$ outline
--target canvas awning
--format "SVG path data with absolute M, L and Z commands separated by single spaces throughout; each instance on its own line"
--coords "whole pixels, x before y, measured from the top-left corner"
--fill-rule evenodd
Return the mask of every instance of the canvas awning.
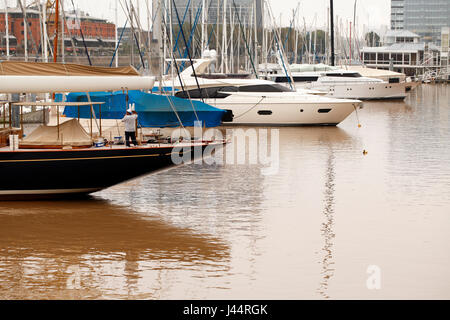
M 36 62 L 27 62 L 3 61 L 0 64 L 0 76 L 109 76 L 107 77 L 116 76 L 140 76 L 139 72 L 132 66 L 115 68 L 99 67 L 87 66 L 75 64 L 48 63 Z
M 21 142 L 19 147 L 24 149 L 31 148 L 60 148 L 65 146 L 78 147 L 78 148 L 85 147 L 90 147 L 92 144 L 92 139 L 76 119 L 65 122 L 58 126 L 41 126 L 25 137 Z

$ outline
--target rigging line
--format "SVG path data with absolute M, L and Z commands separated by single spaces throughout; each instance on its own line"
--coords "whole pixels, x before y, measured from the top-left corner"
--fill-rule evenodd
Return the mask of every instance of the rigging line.
M 234 117 L 234 119 L 237 119 L 243 116 L 251 111 L 259 105 L 266 97 L 267 96 L 263 96 L 259 102 L 258 102 L 252 107 L 248 110 L 238 116 Z
M 66 13 L 65 12 L 64 5 L 64 1 L 60 2 L 60 3 L 63 15 L 63 23 L 65 23 L 67 29 L 66 29 L 69 34 L 70 39 L 73 52 L 74 52 L 77 62 L 78 63 L 80 63 L 76 48 L 72 35 L 72 33 L 67 23 Z M 81 21 L 80 23 L 80 29 L 81 27 Z M 64 40 L 64 36 L 63 34 L 63 38 Z
M 137 25 L 139 29 L 139 33 L 142 33 L 143 29 L 144 30 L 141 24 L 140 20 L 137 15 L 136 11 L 131 1 L 130 3 L 131 5 L 133 10 L 131 12 L 135 18 Z M 143 49 L 147 50 L 148 51 L 149 49 L 145 43 L 145 40 L 144 43 Z M 138 43 L 138 49 L 140 45 Z
M 133 18 L 132 14 L 129 9 L 128 6 L 127 2 L 125 0 L 125 4 L 127 11 L 125 11 L 123 6 L 120 0 L 119 1 L 120 5 L 121 3 L 122 8 L 126 14 L 128 12 L 130 23 L 133 35 L 136 42 L 137 47 L 142 65 L 142 66 L 145 70 L 145 65 L 140 47 L 139 42 L 136 35 L 135 30 L 135 29 L 132 22 Z M 134 9 L 134 8 L 132 5 L 131 8 L 132 12 Z
M 175 5 L 175 0 L 172 0 L 175 11 L 177 18 L 179 26 L 180 24 L 180 29 L 182 33 L 183 40 L 185 44 L 189 58 L 193 72 L 197 86 L 198 87 L 202 102 L 204 102 L 203 94 L 202 93 L 198 80 L 193 63 L 185 37 L 184 32 L 180 23 L 180 20 L 176 4 Z
M 188 54 L 188 47 L 190 47 L 192 42 L 195 42 L 195 31 L 197 28 L 198 20 L 199 22 L 201 12 L 202 4 L 201 4 L 199 8 L 197 10 L 196 15 L 193 26 L 192 27 L 190 33 L 188 44 L 189 45 L 185 48 L 183 58 L 187 58 L 186 57 Z M 181 69 L 184 70 L 184 60 L 181 66 Z
M 26 30 L 27 28 L 27 32 L 31 39 L 32 40 L 33 48 L 34 49 L 36 54 L 36 58 L 40 57 L 39 56 L 39 54 L 36 43 L 35 42 L 33 37 L 31 28 L 28 27 L 28 22 L 27 18 L 28 14 L 25 10 L 24 8 L 21 0 L 17 0 L 18 3 L 24 16 L 24 20 L 26 25 L 27 25 Z
M 112 65 L 116 56 L 117 52 L 118 52 L 121 41 L 126 27 L 128 22 L 128 19 L 127 19 L 123 28 L 119 39 L 117 45 L 113 54 L 112 59 L 109 66 L 112 67 Z
M 218 18 L 218 14 L 216 17 L 216 23 L 213 25 L 212 26 L 210 34 L 208 37 L 207 43 L 206 46 L 209 47 L 210 42 L 212 38 L 213 33 L 215 29 L 215 27 L 217 24 Z M 210 0 L 210 2 L 208 8 L 208 16 L 211 8 L 212 2 L 214 0 Z M 220 5 L 219 9 L 219 11 L 221 7 Z M 221 1 L 220 3 L 222 3 Z M 217 51 L 217 48 L 216 49 Z
M 50 42 L 48 40 L 48 36 L 44 36 L 43 31 L 44 28 L 43 23 L 45 23 L 44 19 L 43 18 L 42 8 L 40 4 L 39 6 L 39 0 L 36 0 L 39 13 L 39 18 L 40 22 L 39 22 L 41 34 L 41 42 L 39 47 L 42 55 L 44 55 L 44 50 L 43 45 L 44 47 L 44 42 L 47 42 L 48 41 L 48 43 L 50 46 Z M 47 41 L 45 41 L 46 39 L 47 39 Z M 51 55 L 53 55 L 52 52 Z
M 355 104 L 353 104 L 353 105 L 356 115 L 358 123 L 358 127 L 362 127 L 361 126 L 360 118 L 359 117 L 357 108 Z
M 53 56 L 53 49 L 51 45 L 50 40 L 48 36 L 48 28 L 47 30 L 47 34 L 45 35 L 43 35 L 44 40 L 42 41 L 47 42 L 48 50 L 50 51 L 50 55 Z M 44 22 L 44 17 L 43 10 L 41 10 L 41 6 L 37 6 L 39 7 L 39 13 L 41 17 L 42 22 L 40 24 L 46 24 L 47 21 L 45 20 Z M 41 25 L 40 27 L 43 32 L 44 27 L 45 26 Z M 43 51 L 43 43 L 39 46 L 41 46 L 41 50 Z M 45 18 L 48 19 L 48 17 Z
M 299 6 L 297 6 L 293 13 L 293 17 L 291 21 L 290 20 L 290 25 L 288 31 L 286 35 L 286 37 L 284 45 L 285 50 L 287 47 L 289 38 L 293 25 L 295 21 L 295 19 Z
M 258 79 L 258 75 L 256 70 L 252 56 L 250 52 L 250 48 L 249 48 L 248 44 L 243 27 L 241 22 L 239 13 L 237 11 L 236 5 L 234 0 L 232 0 L 236 16 L 237 16 L 239 24 L 244 41 L 246 46 L 247 50 L 251 63 L 253 70 L 254 73 L 257 79 Z
M 189 100 L 195 115 L 197 121 L 200 121 L 190 96 L 189 91 L 186 91 L 184 87 L 183 83 L 179 70 L 174 54 L 174 52 L 171 53 L 174 67 L 175 66 L 178 78 L 182 89 L 183 93 L 187 94 Z M 167 33 L 168 30 L 168 27 L 166 22 L 164 18 L 163 20 L 163 23 Z
M 179 54 L 181 58 L 181 53 L 179 48 L 178 43 L 181 33 L 179 29 L 175 43 L 173 47 L 173 52 L 175 52 L 176 48 L 179 53 Z M 190 2 L 192 0 L 188 0 L 185 11 L 183 17 L 182 21 L 182 25 L 184 25 L 187 14 L 189 10 Z M 170 66 L 170 65 L 169 63 L 166 69 L 166 73 L 164 74 L 168 74 L 168 73 Z M 172 14 L 171 12 L 170 14 Z
M 178 120 L 182 128 L 187 132 L 188 132 L 184 125 L 183 124 L 181 119 L 173 103 L 173 102 L 170 97 L 167 93 L 164 88 L 164 84 L 162 83 L 163 84 L 162 89 L 164 92 L 164 97 L 165 95 L 170 105 Z
M 151 32 L 153 32 L 154 25 L 154 21 L 155 22 L 159 12 L 159 10 L 161 6 L 161 1 L 158 1 L 158 5 L 155 11 L 155 12 L 154 16 L 153 14 L 151 19 L 152 23 L 151 28 Z
M 294 89 L 293 85 L 294 81 L 291 74 L 289 69 L 286 66 L 285 61 L 285 57 L 284 52 L 282 47 L 280 46 L 278 33 L 277 28 L 270 4 L 267 2 L 270 17 L 272 18 L 275 29 L 274 32 L 274 39 L 275 39 L 282 64 L 282 66 L 289 82 L 289 83 L 291 90 L 295 90 Z
M 92 63 L 90 58 L 89 53 L 85 40 L 84 35 L 82 29 L 81 23 L 80 24 L 80 32 L 82 39 L 85 50 L 85 52 L 87 56 L 89 63 L 90 66 L 92 66 Z M 81 21 L 82 20 L 78 19 L 78 16 L 73 0 L 71 0 L 71 1 L 75 15 L 76 19 L 81 22 Z M 57 54 L 56 52 L 55 54 Z

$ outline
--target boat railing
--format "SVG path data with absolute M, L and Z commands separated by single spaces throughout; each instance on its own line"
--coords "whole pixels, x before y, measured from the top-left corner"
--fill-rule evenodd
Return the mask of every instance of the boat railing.
M 90 129 L 90 135 L 93 140 L 93 125 L 92 123 L 95 117 L 94 105 L 99 105 L 99 132 L 100 136 L 102 135 L 101 106 L 106 102 L 57 102 L 53 101 L 49 102 L 28 102 L 14 102 L 10 105 L 20 107 L 21 123 L 21 127 L 23 132 L 23 107 L 43 107 L 44 114 L 48 107 L 57 107 L 57 128 L 58 140 L 60 134 L 59 130 L 60 124 L 60 107 L 78 107 L 78 122 L 80 119 L 80 107 L 90 107 L 90 118 L 91 122 Z M 46 125 L 46 120 L 44 115 L 44 125 Z

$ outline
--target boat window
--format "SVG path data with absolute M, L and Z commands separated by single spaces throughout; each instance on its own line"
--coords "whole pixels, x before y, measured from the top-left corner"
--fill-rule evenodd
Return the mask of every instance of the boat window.
M 400 79 L 398 78 L 389 78 L 389 83 L 400 83 Z
M 193 99 L 199 99 L 203 98 L 208 99 L 208 98 L 213 99 L 220 99 L 225 98 L 229 96 L 229 94 L 224 93 L 222 89 L 225 87 L 213 87 L 211 88 L 202 88 L 200 92 L 198 89 L 194 89 L 190 90 L 180 91 L 175 94 L 176 97 L 181 98 L 188 99 L 189 97 Z M 228 90 L 229 93 L 232 90 Z
M 357 73 L 358 72 L 353 73 L 349 72 L 350 73 L 342 73 L 334 72 L 332 73 L 326 73 L 326 76 L 331 77 L 340 77 L 353 78 L 357 78 L 362 77 L 361 74 Z
M 224 87 L 220 88 L 220 92 L 226 92 L 226 93 L 230 92 L 230 93 L 234 92 L 238 92 L 238 88 L 237 87 L 229 86 L 228 87 Z
M 333 109 L 320 109 L 319 108 L 318 113 L 328 113 Z
M 257 114 L 262 115 L 272 115 L 272 111 L 268 110 L 261 110 L 257 112 L 259 113 Z
M 292 90 L 282 85 L 278 84 L 260 84 L 262 85 L 257 85 L 243 86 L 239 87 L 239 92 L 288 92 L 292 92 Z
M 293 78 L 294 82 L 314 82 L 318 80 L 318 76 L 294 76 Z M 288 83 L 289 81 L 287 77 L 276 77 L 275 82 L 280 83 Z

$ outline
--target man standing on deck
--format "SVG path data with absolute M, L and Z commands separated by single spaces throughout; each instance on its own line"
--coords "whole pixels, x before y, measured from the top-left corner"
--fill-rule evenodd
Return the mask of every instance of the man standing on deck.
M 124 122 L 125 130 L 125 134 L 126 146 L 130 148 L 130 139 L 134 146 L 138 146 L 136 139 L 136 124 L 138 116 L 136 112 L 131 110 L 132 109 L 128 109 L 125 116 L 121 121 Z

